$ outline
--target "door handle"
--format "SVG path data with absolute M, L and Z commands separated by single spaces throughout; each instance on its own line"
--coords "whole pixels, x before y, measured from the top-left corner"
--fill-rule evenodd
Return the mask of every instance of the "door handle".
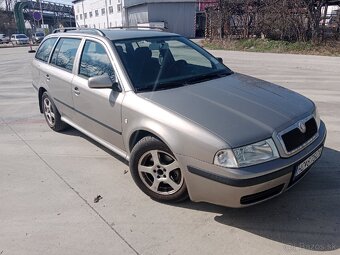
M 74 87 L 73 90 L 73 92 L 76 93 L 74 94 L 78 96 L 80 93 L 79 88 L 78 87 Z
M 46 75 L 46 80 L 49 81 L 50 81 L 50 77 L 47 73 Z

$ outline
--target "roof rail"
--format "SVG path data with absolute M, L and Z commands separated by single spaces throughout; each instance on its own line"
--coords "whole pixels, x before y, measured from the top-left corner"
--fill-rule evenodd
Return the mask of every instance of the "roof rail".
M 94 28 L 88 28 L 72 27 L 62 27 L 64 28 L 60 28 L 53 30 L 53 33 L 63 32 L 67 32 L 72 31 L 83 33 L 87 32 L 87 31 L 96 33 L 97 34 L 103 36 L 105 36 L 105 32 L 104 34 L 101 30 Z
M 166 26 L 165 28 L 150 26 L 118 26 L 116 27 L 110 27 L 107 29 L 132 29 L 130 28 L 135 29 L 143 29 L 158 30 L 163 31 L 167 30 Z

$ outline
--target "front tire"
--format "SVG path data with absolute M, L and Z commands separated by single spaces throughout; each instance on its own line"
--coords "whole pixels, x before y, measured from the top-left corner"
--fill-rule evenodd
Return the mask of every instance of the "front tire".
M 148 136 L 141 139 L 135 146 L 132 151 L 130 161 L 130 169 L 133 179 L 137 185 L 142 191 L 153 199 L 162 202 L 180 202 L 188 198 L 188 195 L 183 173 L 176 158 L 167 146 L 157 138 L 150 136 Z
M 58 132 L 64 130 L 67 126 L 68 125 L 61 120 L 61 116 L 55 105 L 53 101 L 49 96 L 47 92 L 44 92 L 41 100 L 43 112 L 45 119 L 47 123 L 51 129 Z

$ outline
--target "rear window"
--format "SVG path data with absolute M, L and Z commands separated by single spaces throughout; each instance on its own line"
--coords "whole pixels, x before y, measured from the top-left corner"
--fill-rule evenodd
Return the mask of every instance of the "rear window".
M 57 39 L 58 38 L 52 38 L 45 40 L 41 46 L 39 48 L 36 54 L 36 58 L 42 61 L 47 62 L 48 60 L 53 47 Z
M 44 33 L 36 33 L 36 36 L 44 36 Z
M 81 40 L 80 39 L 68 38 L 61 38 L 58 43 L 52 55 L 51 62 L 53 64 L 60 67 L 70 71 L 72 71 L 75 57 L 77 51 Z

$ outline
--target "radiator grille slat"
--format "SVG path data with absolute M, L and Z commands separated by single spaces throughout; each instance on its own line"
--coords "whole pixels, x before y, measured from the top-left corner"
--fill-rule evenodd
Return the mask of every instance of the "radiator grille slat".
M 283 141 L 286 148 L 287 152 L 291 152 L 306 143 L 311 139 L 314 137 L 317 132 L 317 126 L 316 122 L 314 118 L 312 118 L 305 122 L 306 130 L 304 134 L 298 127 L 297 127 L 286 133 L 282 135 L 281 134 L 282 141 Z

